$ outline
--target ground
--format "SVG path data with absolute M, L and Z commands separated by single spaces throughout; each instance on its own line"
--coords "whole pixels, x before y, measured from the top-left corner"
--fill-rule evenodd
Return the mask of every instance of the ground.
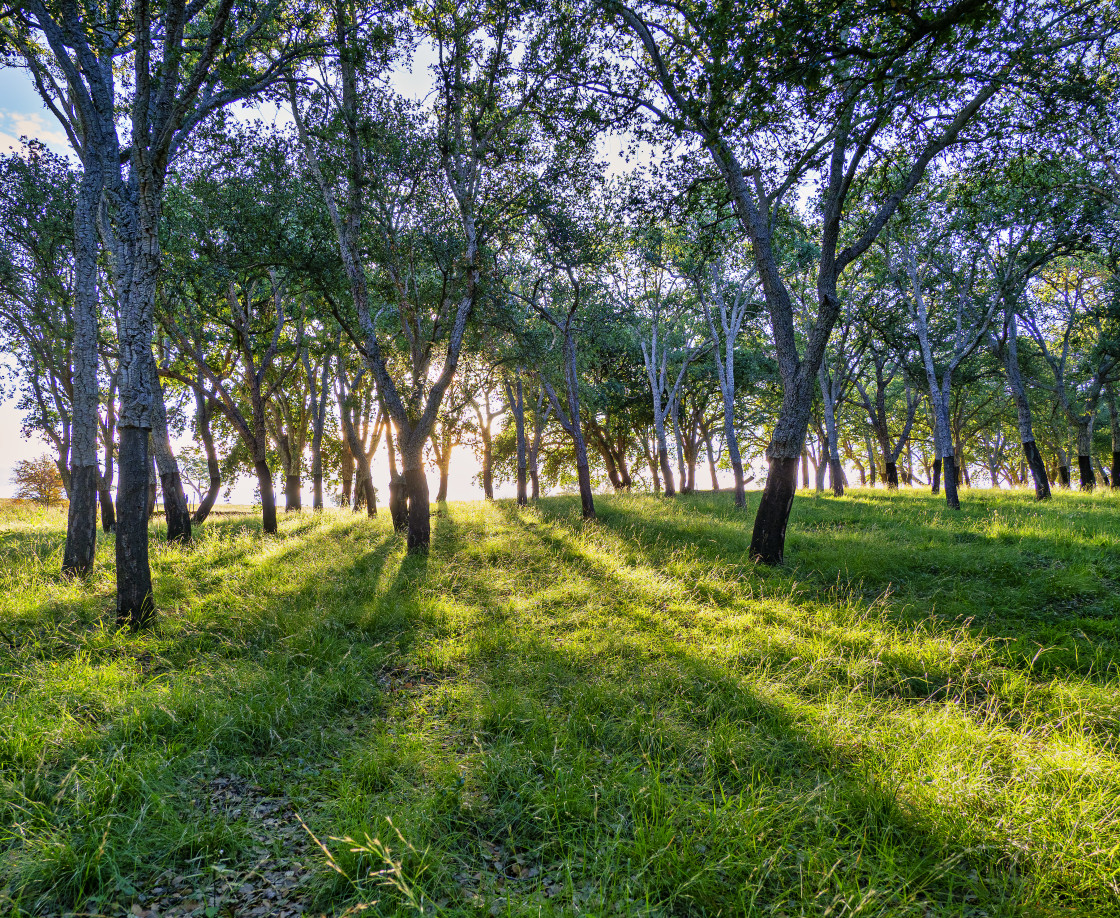
M 321 914 L 587 915 L 978 916 L 1120 915 L 1120 682 L 1120 497 L 1065 494 L 1038 506 L 1024 493 L 967 492 L 959 515 L 928 495 L 857 490 L 843 499 L 798 495 L 783 568 L 759 568 L 746 560 L 751 521 L 724 495 L 599 497 L 599 522 L 582 523 L 575 499 L 552 498 L 527 511 L 505 502 L 440 506 L 429 556 L 409 557 L 384 516 L 374 520 L 339 512 L 284 517 L 278 536 L 264 538 L 251 514 L 219 515 L 188 549 L 163 545 L 155 523 L 152 556 L 159 618 L 153 631 L 137 636 L 113 628 L 113 542 L 103 536 L 94 575 L 83 583 L 58 577 L 65 527 L 62 513 L 9 506 L 0 516 L 0 913 L 231 916 Z

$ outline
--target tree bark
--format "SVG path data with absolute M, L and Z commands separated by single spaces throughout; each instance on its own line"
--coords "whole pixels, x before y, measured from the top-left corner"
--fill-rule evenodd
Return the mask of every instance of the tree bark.
M 1112 387 L 1110 384 L 1106 390 L 1106 394 L 1110 418 L 1112 459 L 1111 464 L 1110 489 L 1120 489 L 1120 411 L 1118 411 L 1115 395 Z
M 275 534 L 277 530 L 277 513 L 272 475 L 266 460 L 260 458 L 254 462 L 262 505 L 262 515 L 263 529 L 266 534 Z
M 1006 339 L 1002 352 L 1007 382 L 1016 408 L 1018 428 L 1023 451 L 1034 482 L 1036 500 L 1049 500 L 1051 496 L 1049 482 L 1041 456 L 1034 441 L 1032 415 L 1028 397 L 1021 376 L 1017 347 L 1017 321 L 1013 312 L 1008 308 L 1005 323 L 1007 328 Z
M 117 506 L 118 512 L 116 550 L 117 585 L 117 623 L 137 631 L 146 627 L 155 615 L 148 555 L 148 511 L 150 458 L 148 453 L 149 433 L 148 429 L 132 426 L 123 426 L 119 428 L 120 442 L 119 475 Z
M 430 545 L 430 514 L 429 491 L 421 453 L 422 443 L 419 449 L 414 446 L 402 454 L 403 476 L 403 483 L 407 498 L 407 549 L 409 553 L 426 552 Z
M 101 168 L 93 156 L 87 156 L 77 195 L 74 217 L 74 324 L 72 404 L 72 436 L 67 531 L 62 568 L 63 575 L 82 576 L 92 570 L 96 549 L 98 470 L 96 447 L 99 396 L 97 351 L 99 316 L 97 267 L 98 246 L 95 214 L 100 202 L 103 183 Z
M 171 447 L 162 390 L 153 360 L 151 365 L 152 431 L 152 449 L 157 466 L 163 497 L 168 542 L 172 544 L 189 544 L 192 539 L 190 514 L 177 463 Z
M 524 392 L 520 369 L 516 377 L 516 384 L 512 385 L 507 378 L 505 385 L 507 397 L 515 422 L 517 469 L 517 505 L 526 506 L 528 502 L 527 481 L 527 448 L 525 426 Z
M 386 426 L 385 433 L 390 465 L 390 476 L 388 505 L 395 532 L 403 532 L 408 529 L 409 509 L 407 487 L 403 476 L 398 473 L 394 443 L 390 421 L 387 417 L 385 421 Z
M 214 506 L 221 487 L 221 470 L 211 428 L 212 409 L 208 399 L 200 384 L 194 390 L 196 405 L 196 432 L 203 445 L 206 454 L 209 483 L 208 488 L 192 518 L 193 524 L 200 524 L 205 521 Z
M 784 558 L 785 536 L 796 488 L 798 458 L 779 457 L 769 460 L 769 473 L 755 521 L 750 552 L 751 558 L 770 565 L 782 564 Z
M 825 363 L 822 359 L 818 369 L 818 381 L 822 397 L 831 485 L 835 496 L 839 497 L 844 495 L 844 484 L 839 452 L 838 437 L 835 416 L 835 406 Z

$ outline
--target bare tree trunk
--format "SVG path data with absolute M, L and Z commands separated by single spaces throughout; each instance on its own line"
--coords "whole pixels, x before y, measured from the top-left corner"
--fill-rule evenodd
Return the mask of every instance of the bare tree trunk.
M 277 513 L 272 475 L 266 460 L 262 457 L 255 460 L 254 466 L 257 477 L 262 507 L 262 517 L 263 531 L 268 534 L 275 534 L 277 530 Z
M 1017 322 L 1014 313 L 1008 310 L 1006 323 L 1007 327 L 1006 340 L 1002 353 L 1008 385 L 1016 408 L 1018 428 L 1024 456 L 1030 470 L 1034 485 L 1036 499 L 1041 501 L 1050 499 L 1051 495 L 1048 479 L 1041 455 L 1034 441 L 1032 415 L 1026 391 L 1021 378 L 1017 348 Z
M 832 489 L 835 496 L 843 496 L 844 490 L 843 476 L 839 453 L 838 438 L 835 417 L 835 406 L 825 364 L 823 359 L 818 368 L 818 380 L 823 402 L 825 429 L 827 444 L 827 451 Z
M 342 444 L 340 469 L 341 487 L 341 506 L 349 507 L 352 499 L 353 477 L 355 464 L 353 455 L 350 449 L 348 440 L 344 436 Z
M 397 471 L 396 455 L 390 420 L 387 416 L 385 422 L 386 445 L 388 450 L 390 469 L 389 498 L 388 504 L 395 531 L 400 532 L 404 531 L 408 528 L 409 510 L 406 481 Z
M 515 385 L 511 385 L 508 378 L 505 383 L 507 397 L 515 422 L 517 466 L 517 503 L 520 507 L 528 504 L 527 481 L 527 449 L 525 428 L 524 393 L 521 372 L 518 371 Z
M 565 328 L 563 348 L 565 382 L 567 401 L 567 414 L 561 405 L 552 387 L 542 380 L 553 408 L 558 418 L 573 441 L 576 455 L 577 477 L 579 486 L 583 519 L 592 519 L 596 516 L 591 485 L 586 445 L 583 435 L 578 393 L 578 372 L 576 364 L 576 351 L 570 323 Z
M 102 528 L 107 533 L 114 532 L 116 523 L 114 502 L 112 491 L 114 472 L 114 458 L 116 427 L 115 396 L 111 391 L 107 406 L 106 420 L 103 430 L 104 447 L 103 454 L 104 472 L 99 481 L 99 500 L 101 508 Z
M 149 430 L 130 425 L 120 427 L 120 447 L 117 507 L 119 512 L 116 545 L 117 591 L 117 624 L 127 625 L 134 631 L 144 628 L 155 614 L 148 557 L 148 502 L 150 459 L 148 453 Z
M 208 489 L 194 514 L 192 522 L 199 524 L 205 521 L 214 506 L 221 487 L 221 469 L 214 443 L 211 427 L 211 408 L 205 393 L 199 388 L 195 388 L 196 408 L 196 430 L 206 452 L 209 483 Z
M 168 542 L 174 544 L 189 544 L 192 539 L 190 514 L 179 471 L 170 442 L 162 390 L 153 360 L 151 367 L 152 372 L 151 387 L 152 409 L 152 446 L 162 489 Z
M 95 215 L 100 200 L 103 183 L 100 165 L 94 164 L 94 156 L 87 156 L 78 191 L 74 217 L 74 289 L 75 293 L 74 314 L 72 430 L 68 492 L 70 499 L 62 571 L 67 576 L 82 576 L 92 570 L 96 549 L 98 466 L 96 451 L 99 395 L 97 350 L 99 318 L 97 265 L 98 245 Z
M 1062 447 L 1058 447 L 1058 479 L 1061 488 L 1068 489 L 1071 487 L 1071 479 L 1069 458 L 1067 453 Z
M 376 515 L 376 502 L 374 494 L 370 464 L 364 448 L 358 436 L 354 419 L 353 391 L 349 381 L 346 377 L 346 369 L 340 364 L 339 372 L 340 416 L 342 421 L 343 433 L 351 454 L 357 465 L 357 484 L 354 503 L 355 513 L 361 508 L 360 500 L 364 500 L 368 516 L 372 517 Z M 360 372 L 355 380 L 355 385 L 362 374 Z
M 1111 489 L 1120 489 L 1120 412 L 1118 412 L 1115 394 L 1111 385 L 1106 390 L 1107 401 L 1109 409 L 1111 433 L 1111 448 L 1112 454 L 1110 484 Z
M 1078 461 L 1080 484 L 1080 490 L 1084 492 L 1090 492 L 1094 490 L 1096 482 L 1091 458 L 1092 452 L 1092 432 L 1094 416 L 1094 412 L 1090 411 L 1078 418 L 1077 434 Z

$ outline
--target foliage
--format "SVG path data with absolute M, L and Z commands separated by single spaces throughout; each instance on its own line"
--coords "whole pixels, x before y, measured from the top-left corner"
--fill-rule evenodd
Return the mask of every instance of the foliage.
M 13 470 L 12 483 L 17 485 L 15 498 L 35 501 L 47 507 L 61 502 L 63 494 L 63 481 L 56 460 L 45 454 L 36 458 L 20 460 Z

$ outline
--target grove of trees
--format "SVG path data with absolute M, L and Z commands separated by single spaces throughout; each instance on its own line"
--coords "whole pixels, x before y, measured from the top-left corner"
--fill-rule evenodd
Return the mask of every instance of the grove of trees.
M 660 0 L 406 0 L 244 4 L 231 0 L 18 0 L 0 13 L 2 65 L 22 69 L 70 141 L 66 156 L 32 139 L 0 159 L 0 339 L 27 430 L 45 438 L 70 505 L 63 572 L 78 577 L 92 569 L 98 522 L 115 536 L 118 621 L 139 629 L 154 616 L 147 525 L 160 491 L 170 540 L 186 544 L 233 480 L 255 479 L 265 533 L 277 531 L 279 492 L 287 512 L 301 511 L 303 482 L 310 481 L 315 511 L 332 501 L 374 515 L 382 502 L 413 552 L 431 543 L 429 472 L 445 500 L 449 467 L 473 449 L 484 497 L 509 480 L 523 506 L 547 488 L 577 489 L 585 518 L 594 518 L 596 490 L 650 489 L 668 497 L 729 481 L 758 562 L 780 564 L 797 486 L 927 486 L 957 510 L 968 486 L 1030 487 L 1041 501 L 1055 488 L 1120 487 L 1120 117 L 1119 10 L 1113 0 L 779 0 L 685 4 Z M 389 481 L 374 480 L 377 452 L 388 457 Z

